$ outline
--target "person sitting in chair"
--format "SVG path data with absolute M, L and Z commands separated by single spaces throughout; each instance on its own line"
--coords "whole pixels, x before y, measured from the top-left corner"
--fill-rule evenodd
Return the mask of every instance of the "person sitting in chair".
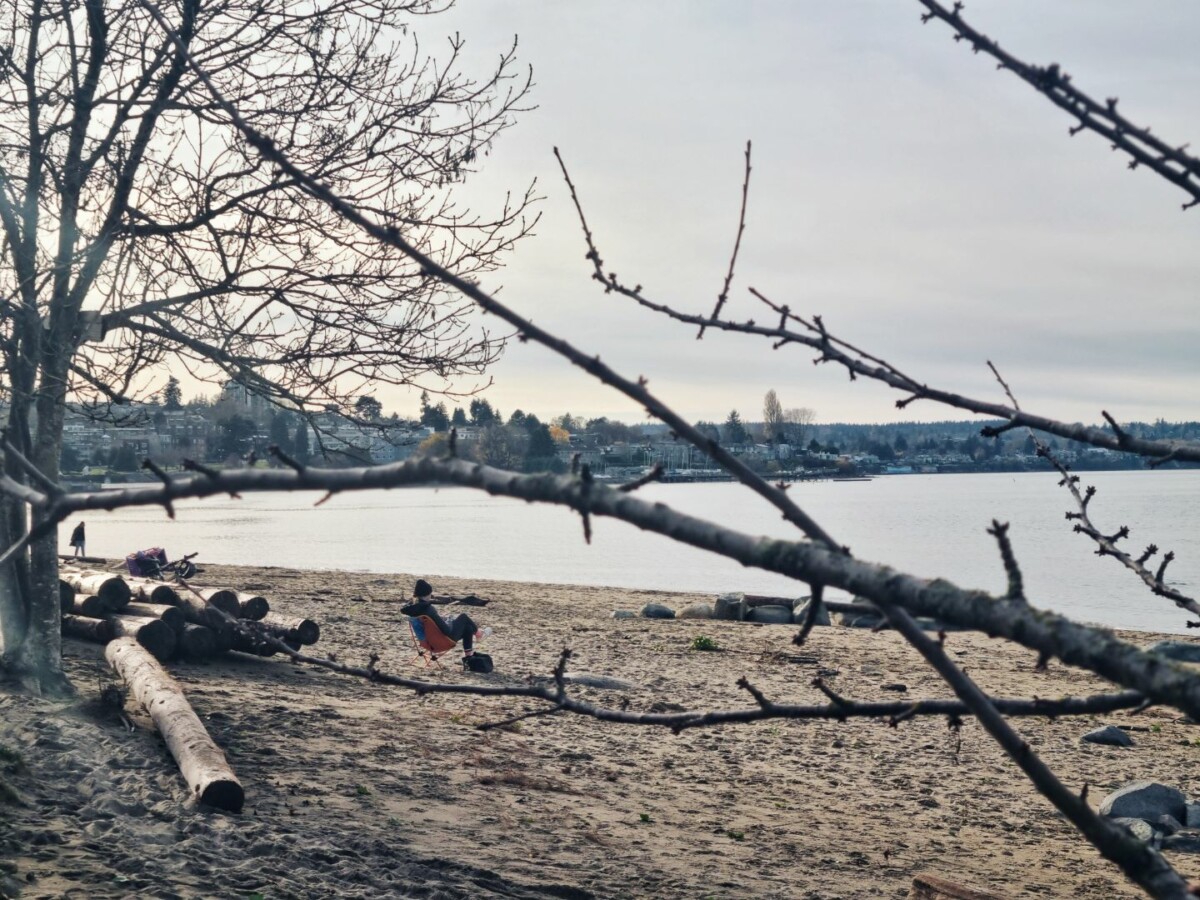
M 401 608 L 400 613 L 411 617 L 428 616 L 444 635 L 455 642 L 462 641 L 464 658 L 473 655 L 473 646 L 477 631 L 477 626 L 467 614 L 459 614 L 448 622 L 443 620 L 429 600 L 433 592 L 431 585 L 423 579 L 418 579 L 415 584 L 413 594 L 414 602 Z

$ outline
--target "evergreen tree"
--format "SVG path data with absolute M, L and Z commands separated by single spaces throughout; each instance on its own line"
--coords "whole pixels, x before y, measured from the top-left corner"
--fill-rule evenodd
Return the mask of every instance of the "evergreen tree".
M 182 408 L 182 395 L 180 385 L 178 379 L 170 375 L 162 392 L 162 398 L 163 406 L 168 410 L 178 410 Z
M 748 434 L 736 410 L 732 410 L 729 415 L 721 430 L 724 442 L 728 444 L 745 444 L 748 440 Z
M 311 452 L 309 439 L 308 426 L 306 422 L 301 421 L 296 428 L 292 444 L 292 454 L 295 459 L 302 464 L 307 463 L 310 458 Z

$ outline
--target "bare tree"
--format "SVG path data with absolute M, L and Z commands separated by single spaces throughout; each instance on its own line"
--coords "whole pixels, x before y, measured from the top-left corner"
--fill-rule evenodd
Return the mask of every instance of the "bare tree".
M 784 430 L 789 443 L 796 446 L 802 446 L 806 437 L 815 421 L 815 412 L 809 407 L 798 407 L 785 410 L 783 414 Z
M 775 392 L 773 388 L 765 394 L 763 403 L 764 437 L 768 442 L 773 443 L 781 439 L 783 432 L 784 415 L 782 406 Z
M 488 270 L 528 228 L 529 193 L 508 201 L 490 218 L 456 207 L 451 192 L 523 106 L 529 85 L 510 48 L 482 81 L 461 73 L 462 40 L 454 38 L 439 59 L 427 55 L 411 30 L 413 19 L 445 7 L 433 0 L 341 0 L 325 4 L 262 4 L 246 0 L 182 0 L 169 6 L 170 35 L 137 0 L 24 0 L 5 5 L 0 24 L 0 376 L 8 404 L 7 438 L 33 468 L 22 472 L 6 454 L 5 473 L 46 485 L 57 481 L 65 400 L 91 402 L 101 412 L 153 387 L 153 373 L 172 368 L 202 379 L 237 381 L 254 393 L 298 411 L 346 404 L 363 385 L 481 375 L 503 344 L 470 322 L 469 306 L 405 254 L 369 238 L 255 150 L 188 65 L 192 59 L 248 122 L 270 133 L 280 149 L 363 211 L 467 278 Z M 59 666 L 56 545 L 49 534 L 0 569 L 0 625 L 4 667 L 49 689 L 65 689 Z M 9 544 L 26 531 L 25 510 L 8 496 L 0 505 L 0 539 Z

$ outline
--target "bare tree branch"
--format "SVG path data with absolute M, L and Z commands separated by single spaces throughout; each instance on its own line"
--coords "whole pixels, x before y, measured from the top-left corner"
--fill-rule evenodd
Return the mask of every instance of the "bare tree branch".
M 955 31 L 954 40 L 967 42 L 974 53 L 984 52 L 997 60 L 999 68 L 1011 71 L 1077 120 L 1078 124 L 1069 128 L 1072 136 L 1084 130 L 1090 130 L 1110 141 L 1113 150 L 1119 150 L 1130 157 L 1129 169 L 1144 165 L 1193 197 L 1181 207 L 1185 210 L 1200 203 L 1200 160 L 1185 151 L 1187 146 L 1172 147 L 1153 134 L 1150 129 L 1137 126 L 1117 111 L 1118 99 L 1113 96 L 1101 104 L 1073 86 L 1068 74 L 1055 63 L 1042 67 L 1027 64 L 1004 50 L 994 41 L 973 28 L 960 15 L 964 3 L 955 1 L 949 10 L 936 0 L 917 0 L 930 11 L 921 16 L 923 23 L 936 18 L 947 23 Z

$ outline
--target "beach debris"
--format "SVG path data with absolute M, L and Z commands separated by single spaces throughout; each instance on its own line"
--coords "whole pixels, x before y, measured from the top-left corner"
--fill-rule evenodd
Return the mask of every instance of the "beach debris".
M 126 578 L 133 594 L 133 600 L 138 602 L 168 605 L 179 605 L 179 594 L 172 585 L 164 582 L 142 579 Z
M 714 618 L 727 621 L 743 621 L 746 615 L 747 607 L 744 593 L 725 593 L 717 596 L 714 605 Z
M 869 612 L 839 612 L 839 624 L 845 627 L 864 628 L 879 628 L 885 625 L 884 620 L 873 610 Z
M 174 655 L 177 645 L 176 632 L 159 618 L 122 615 L 111 615 L 108 619 L 117 638 L 127 637 L 133 640 L 158 660 L 168 660 Z
M 61 572 L 60 578 L 65 581 L 78 593 L 101 596 L 111 611 L 119 610 L 133 598 L 129 584 L 120 576 L 109 573 L 86 570 L 71 571 Z
M 177 633 L 177 650 L 180 655 L 193 659 L 204 659 L 214 656 L 222 648 L 217 633 L 208 627 L 185 622 Z
M 1159 830 L 1168 835 L 1172 835 L 1182 830 L 1184 826 L 1174 817 L 1168 814 L 1162 814 L 1152 824 Z
M 270 609 L 268 601 L 264 597 L 254 594 L 239 592 L 234 592 L 239 606 L 238 616 L 243 619 L 258 621 L 264 619 L 269 613 Z
M 705 620 L 714 618 L 714 610 L 712 604 L 700 602 L 690 604 L 677 612 L 677 618 L 682 619 L 696 619 Z
M 676 616 L 675 610 L 662 604 L 656 603 L 648 603 L 642 609 L 640 613 L 642 617 L 656 619 L 674 619 Z
M 793 611 L 789 606 L 777 605 L 762 605 L 750 609 L 746 619 L 751 622 L 766 624 L 791 624 L 793 619 Z
M 612 618 L 617 619 L 630 619 L 637 618 L 637 613 L 631 610 L 614 610 L 612 614 Z
M 941 876 L 930 873 L 922 873 L 915 876 L 907 896 L 908 900 L 1006 900 L 1001 895 L 949 880 Z
M 310 646 L 318 642 L 320 635 L 320 627 L 318 623 L 306 618 L 286 618 L 270 614 L 255 623 L 252 627 L 265 633 L 273 635 L 286 642 L 295 643 L 306 646 Z
M 181 632 L 188 623 L 183 613 L 176 605 L 133 602 L 126 606 L 122 613 L 126 615 L 142 617 L 157 618 L 161 620 L 177 633 Z
M 1131 783 L 1108 795 L 1102 802 L 1099 809 L 1100 814 L 1125 827 L 1136 837 L 1154 847 L 1179 852 L 1200 853 L 1200 803 L 1189 802 L 1181 791 L 1155 782 L 1142 781 Z
M 244 803 L 244 792 L 221 750 L 214 743 L 177 683 L 137 641 L 130 637 L 118 637 L 106 646 L 105 655 L 110 665 L 124 680 L 141 706 L 147 711 L 163 738 L 194 798 L 201 803 L 232 812 L 240 812 Z
M 609 690 L 625 691 L 634 690 L 636 686 L 632 683 L 608 676 L 583 673 L 567 673 L 562 677 L 565 682 L 578 686 Z
M 69 613 L 76 594 L 75 589 L 60 577 L 59 581 L 60 609 L 62 613 Z
M 1200 643 L 1194 643 L 1178 640 L 1163 640 L 1150 647 L 1147 652 L 1175 661 L 1195 663 L 1200 663 Z
M 1185 804 L 1185 814 L 1184 823 L 1187 828 L 1195 828 L 1200 827 L 1200 803 L 1189 802 Z
M 67 614 L 62 617 L 62 633 L 71 637 L 92 642 L 107 643 L 116 636 L 112 624 L 106 619 L 96 618 L 79 615 Z
M 102 580 L 84 580 L 82 573 L 64 567 L 63 580 L 105 591 L 101 594 L 76 593 L 73 587 L 70 608 L 63 611 L 63 634 L 103 644 L 120 635 L 132 636 L 157 658 L 164 661 L 176 656 L 200 660 L 230 650 L 261 656 L 272 656 L 280 650 L 275 641 L 281 641 L 294 650 L 317 643 L 321 627 L 312 619 L 284 617 L 272 614 L 267 599 L 257 594 L 221 588 L 204 588 L 181 582 L 169 584 L 102 573 Z
M 810 597 L 802 598 L 794 607 L 793 618 L 793 624 L 800 624 L 806 621 L 809 607 L 812 601 Z M 828 604 L 822 603 L 821 609 L 818 612 L 815 621 L 813 622 L 814 626 L 832 626 L 832 621 Z
M 1139 781 L 1130 783 L 1106 796 L 1099 806 L 1099 814 L 1113 818 L 1137 818 L 1150 822 L 1167 813 L 1178 820 L 1186 820 L 1187 797 L 1180 791 L 1157 782 Z
M 1130 736 L 1122 729 L 1113 725 L 1107 725 L 1088 732 L 1081 736 L 1081 741 L 1106 745 L 1119 746 L 1132 746 L 1134 742 Z

